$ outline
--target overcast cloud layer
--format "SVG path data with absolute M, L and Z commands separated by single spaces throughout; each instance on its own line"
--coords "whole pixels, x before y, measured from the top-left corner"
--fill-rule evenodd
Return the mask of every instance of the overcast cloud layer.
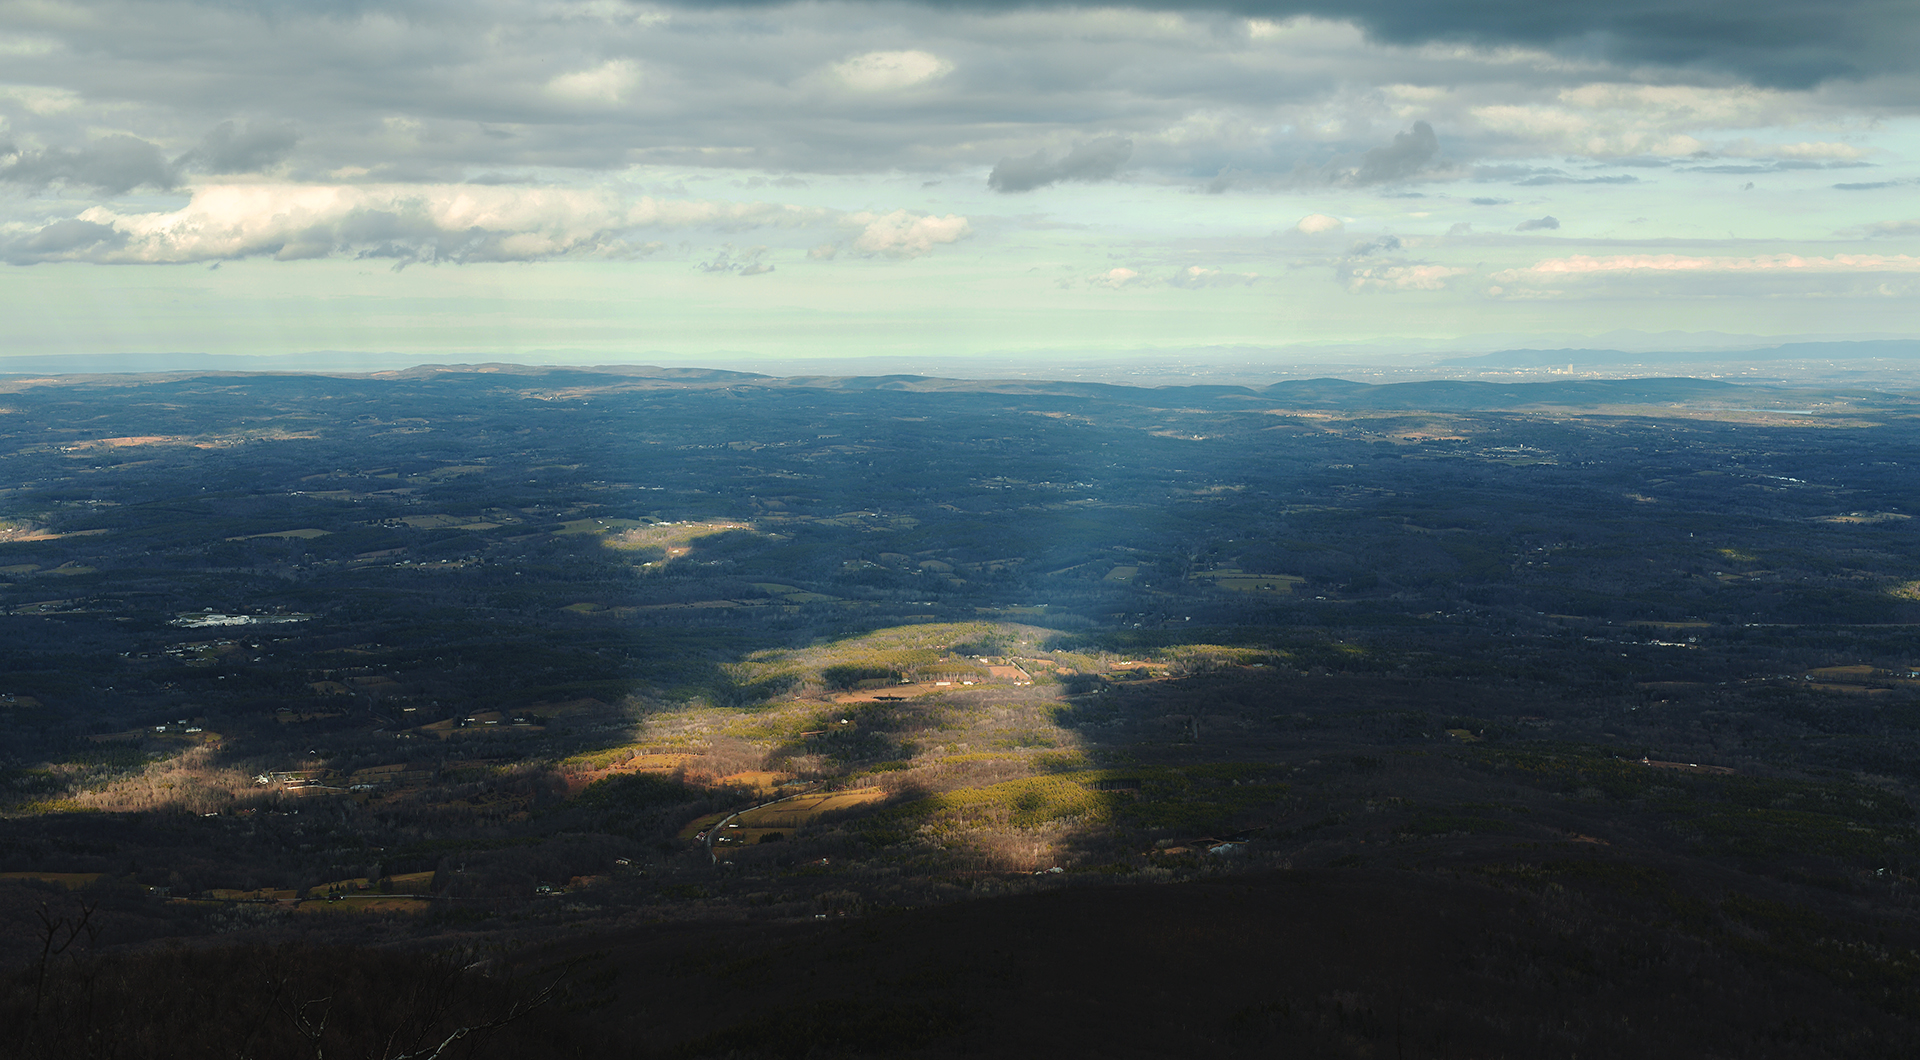
M 1637 313 L 1651 329 L 1912 332 L 1897 304 L 1917 291 L 1920 4 L 1655 2 L 1241 2 L 1076 8 L 999 2 L 649 5 L 616 0 L 341 3 L 20 0 L 0 7 L 0 262 L 0 311 L 73 314 L 16 331 L 3 353 L 102 348 L 315 348 L 290 333 L 302 292 L 363 291 L 372 267 L 418 298 L 472 289 L 494 269 L 539 267 L 500 289 L 518 318 L 579 331 L 564 269 L 619 270 L 623 294 L 572 340 L 611 351 L 672 341 L 692 351 L 745 344 L 789 354 L 860 347 L 968 349 L 1054 343 L 1259 343 L 1482 331 L 1605 331 Z M 90 324 L 87 309 L 129 286 L 192 289 L 213 317 Z M 286 300 L 273 335 L 219 314 L 240 281 L 205 269 L 244 263 L 248 297 Z M 326 309 L 338 342 L 373 342 L 392 330 L 353 327 L 338 298 Z M 946 313 L 977 322 L 969 331 L 915 324 Z M 793 314 L 831 315 L 838 326 L 810 333 Z

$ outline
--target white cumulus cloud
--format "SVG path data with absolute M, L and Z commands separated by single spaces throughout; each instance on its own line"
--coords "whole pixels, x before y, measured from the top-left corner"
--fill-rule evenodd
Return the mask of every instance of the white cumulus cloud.
M 1524 269 L 1505 270 L 1492 276 L 1496 282 L 1510 282 L 1533 277 L 1569 277 L 1582 275 L 1645 272 L 1744 273 L 1778 271 L 1817 272 L 1920 271 L 1920 257 L 1906 255 L 1840 254 L 1823 257 L 1781 254 L 1746 257 L 1659 255 L 1574 256 L 1540 261 Z
M 1252 284 L 1260 278 L 1256 273 L 1235 273 L 1193 265 L 1177 271 L 1166 283 L 1172 287 L 1190 289 L 1242 286 Z
M 954 215 L 938 216 L 913 214 L 903 209 L 882 215 L 864 212 L 844 215 L 843 222 L 861 227 L 861 232 L 853 241 L 853 249 L 864 254 L 897 257 L 915 257 L 929 252 L 935 245 L 953 243 L 970 234 L 971 230 L 967 217 Z
M 1874 254 L 1715 256 L 1668 254 L 1596 256 L 1578 255 L 1540 261 L 1528 267 L 1493 272 L 1487 293 L 1496 297 L 1527 299 L 1589 296 L 1632 290 L 1652 297 L 1910 297 L 1920 286 L 1920 256 Z
M 1343 273 L 1348 290 L 1355 293 L 1374 291 L 1395 292 L 1413 290 L 1440 290 L 1446 288 L 1452 278 L 1473 272 L 1472 268 L 1426 264 L 1396 264 L 1384 262 L 1376 265 L 1350 266 Z
M 63 259 L 123 263 L 181 263 L 258 256 L 287 260 L 346 255 L 400 260 L 527 261 L 573 254 L 619 254 L 627 247 L 626 232 L 646 228 L 706 228 L 728 231 L 765 227 L 790 227 L 831 220 L 833 211 L 768 203 L 662 199 L 646 196 L 629 201 L 607 190 L 466 185 L 319 185 L 264 183 L 198 186 L 186 207 L 171 211 L 124 213 L 96 206 L 72 219 L 15 235 L 0 245 L 0 255 L 17 264 Z
M 827 208 L 774 203 L 624 195 L 613 189 L 464 184 L 344 184 L 236 183 L 198 186 L 186 206 L 171 211 L 129 212 L 98 205 L 64 221 L 0 227 L 0 259 L 15 264 L 57 261 L 170 264 L 266 256 L 286 260 L 341 256 L 439 262 L 532 261 L 567 256 L 624 257 L 646 252 L 637 234 L 650 229 L 703 229 L 719 233 L 822 227 L 851 229 L 850 249 L 862 255 L 911 259 L 971 233 L 967 217 L 937 216 L 906 211 L 845 213 Z M 835 256 L 837 243 L 817 244 L 809 256 L 817 260 Z
M 546 88 L 547 94 L 562 101 L 579 104 L 610 105 L 622 103 L 641 82 L 641 68 L 629 59 L 615 59 L 588 69 L 559 75 L 548 81 Z
M 844 84 L 859 91 L 876 92 L 901 89 L 942 77 L 954 68 L 951 62 L 929 52 L 918 50 L 876 51 L 854 56 L 832 65 L 831 70 Z
M 1732 157 L 1751 158 L 1777 158 L 1798 161 L 1829 162 L 1853 162 L 1864 158 L 1869 152 L 1853 145 L 1843 142 L 1810 141 L 1780 144 L 1758 143 L 1748 137 L 1720 148 L 1717 153 Z
M 1326 214 L 1314 213 L 1302 217 L 1294 227 L 1294 231 L 1304 234 L 1313 235 L 1329 232 L 1337 232 L 1344 229 L 1344 224 L 1340 219 Z
M 64 88 L 26 85 L 0 85 L 0 101 L 15 101 L 29 112 L 39 115 L 49 115 L 77 109 L 82 105 L 83 99 L 79 93 Z

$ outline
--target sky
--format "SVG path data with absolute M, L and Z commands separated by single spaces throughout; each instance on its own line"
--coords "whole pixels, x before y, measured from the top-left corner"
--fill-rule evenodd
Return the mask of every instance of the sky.
M 1101 356 L 1102 351 L 1564 345 L 1625 330 L 1787 338 L 1920 337 L 1920 5 L 1906 0 L 1608 0 L 1240 0 L 1105 7 L 988 1 L 657 4 L 624 0 L 0 0 L 0 359 L 142 354 L 306 356 L 359 365 L 488 360 L 683 363 L 906 357 L 962 368 L 973 357 Z

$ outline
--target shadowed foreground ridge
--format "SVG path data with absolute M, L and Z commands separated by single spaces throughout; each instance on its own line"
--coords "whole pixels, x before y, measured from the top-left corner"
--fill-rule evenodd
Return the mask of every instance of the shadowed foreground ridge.
M 536 945 L 502 963 L 481 957 L 464 970 L 451 958 L 300 944 L 178 949 L 57 969 L 46 984 L 37 1033 L 24 1045 L 11 1034 L 0 1050 L 8 1057 L 214 1057 L 403 1056 L 392 1043 L 437 1043 L 461 1026 L 479 1028 L 445 1055 L 789 1058 L 879 1056 L 1743 1057 L 1887 1057 L 1917 1047 L 1910 934 L 1885 934 L 1754 898 L 1712 894 L 1713 883 L 1599 854 L 1529 862 L 1463 859 L 1446 869 L 1285 871 L 1162 886 L 1115 886 L 1016 896 L 825 924 L 672 926 L 625 930 Z M 14 1034 L 27 1025 L 35 986 L 30 975 L 13 978 L 0 1010 Z

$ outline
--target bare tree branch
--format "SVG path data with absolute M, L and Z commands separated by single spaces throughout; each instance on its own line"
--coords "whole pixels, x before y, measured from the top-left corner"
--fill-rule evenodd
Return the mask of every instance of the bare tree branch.
M 504 1016 L 484 1023 L 456 1028 L 428 1051 L 421 1051 L 385 1056 L 381 1060 L 436 1060 L 455 1043 L 471 1035 L 499 1028 L 518 1020 L 552 1001 L 557 994 L 564 980 L 564 976 L 556 979 L 532 997 L 515 1003 Z

